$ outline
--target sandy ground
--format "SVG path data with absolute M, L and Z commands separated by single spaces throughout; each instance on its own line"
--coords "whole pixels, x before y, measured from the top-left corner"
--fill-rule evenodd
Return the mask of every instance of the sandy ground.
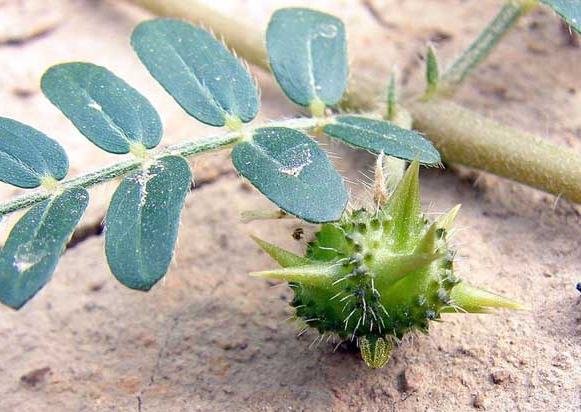
M 218 411 L 576 411 L 581 409 L 581 302 L 574 286 L 581 278 L 581 214 L 578 206 L 492 176 L 426 170 L 422 176 L 422 202 L 429 211 L 442 212 L 457 203 L 463 204 L 456 241 L 460 256 L 459 272 L 471 282 L 506 295 L 531 306 L 530 312 L 495 315 L 450 315 L 431 328 L 431 335 L 411 338 L 395 351 L 389 364 L 380 371 L 369 370 L 357 356 L 325 344 L 308 349 L 315 333 L 296 338 L 295 325 L 283 322 L 292 313 L 286 303 L 291 293 L 283 286 L 248 278 L 246 273 L 275 265 L 247 237 L 252 233 L 299 251 L 303 245 L 290 237 L 299 221 L 242 225 L 238 218 L 242 210 L 270 207 L 269 202 L 234 175 L 226 153 L 193 161 L 198 187 L 187 199 L 175 262 L 167 278 L 148 295 L 123 288 L 110 274 L 104 258 L 102 236 L 91 236 L 66 252 L 50 284 L 19 313 L 0 306 L 0 412 L 137 411 L 143 412 Z M 128 39 L 133 26 L 148 15 L 120 2 L 87 0 L 51 1 L 50 13 L 33 8 L 42 2 L 0 0 L 0 42 L 16 33 L 25 38 L 48 29 L 45 33 L 18 43 L 0 44 L 0 114 L 27 122 L 61 141 L 71 156 L 71 175 L 115 161 L 85 141 L 39 92 L 38 79 L 47 66 L 63 61 L 86 60 L 108 66 L 151 99 L 162 115 L 166 132 L 165 144 L 213 131 L 188 118 L 150 77 L 129 48 Z M 581 50 L 568 45 L 553 14 L 540 10 L 525 18 L 459 93 L 458 100 L 469 107 L 581 151 Z M 423 87 L 421 52 L 426 41 L 436 41 L 442 61 L 449 61 L 494 13 L 501 1 L 424 0 L 255 2 L 230 0 L 217 5 L 263 27 L 270 12 L 280 5 L 307 5 L 336 13 L 348 23 L 352 68 L 372 76 L 386 76 L 397 65 L 402 81 L 413 91 Z M 262 119 L 291 116 L 297 112 L 268 77 L 256 69 L 263 96 Z M 337 165 L 352 179 L 366 181 L 371 157 L 331 144 L 328 149 L 342 156 Z M 99 225 L 114 184 L 92 190 L 92 207 L 81 224 L 91 232 Z M 19 12 L 13 3 L 27 3 L 25 18 L 5 18 Z M 17 192 L 2 185 L 0 196 L 7 198 Z M 355 196 L 366 197 L 361 185 L 352 187 Z

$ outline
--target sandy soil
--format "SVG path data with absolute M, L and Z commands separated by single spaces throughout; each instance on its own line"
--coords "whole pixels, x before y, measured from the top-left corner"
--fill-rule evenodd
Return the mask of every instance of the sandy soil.
M 270 207 L 269 202 L 233 174 L 226 154 L 193 161 L 198 187 L 187 200 L 175 263 L 166 279 L 147 295 L 123 288 L 110 274 L 104 258 L 102 236 L 91 236 L 65 253 L 51 283 L 19 313 L 0 306 L 0 412 L 137 411 L 145 412 L 214 411 L 574 411 L 581 410 L 581 302 L 574 286 L 581 278 L 581 215 L 579 207 L 496 177 L 444 171 L 425 171 L 422 176 L 423 206 L 436 213 L 462 202 L 456 241 L 460 256 L 459 273 L 472 282 L 530 305 L 532 311 L 497 315 L 450 315 L 431 328 L 431 335 L 412 337 L 395 350 L 389 364 L 380 371 L 369 370 L 357 356 L 325 344 L 308 349 L 315 333 L 296 339 L 295 325 L 283 322 L 290 314 L 287 288 L 247 277 L 246 273 L 275 265 L 247 237 L 252 233 L 299 251 L 303 245 L 290 236 L 298 221 L 242 225 L 238 217 L 242 210 Z M 15 44 L 0 44 L 0 115 L 24 121 L 60 140 L 71 156 L 71 175 L 115 161 L 86 142 L 40 94 L 37 82 L 45 67 L 62 61 L 87 60 L 108 66 L 149 97 L 165 119 L 166 144 L 213 132 L 185 115 L 141 67 L 127 43 L 132 26 L 148 15 L 118 2 L 82 0 L 53 2 L 61 7 L 49 22 L 39 13 L 16 20 L 1 18 L 15 0 L 0 0 L 0 23 L 16 21 L 43 26 L 46 33 Z M 581 49 L 569 47 L 553 14 L 540 10 L 525 18 L 459 93 L 458 100 L 469 107 L 581 151 Z M 449 61 L 493 14 L 501 1 L 430 0 L 251 2 L 228 0 L 218 5 L 263 27 L 270 12 L 280 5 L 311 5 L 340 15 L 348 25 L 353 70 L 386 77 L 395 64 L 411 91 L 423 87 L 421 53 L 426 40 L 436 41 L 442 61 Z M 297 113 L 267 75 L 255 71 L 262 88 L 264 120 Z M 363 181 L 370 168 L 370 156 L 331 144 L 329 149 L 341 155 L 338 165 L 350 178 Z M 86 229 L 98 226 L 114 184 L 92 190 L 92 207 L 82 223 Z M 353 187 L 354 196 L 366 197 L 361 184 Z M 16 191 L 2 186 L 1 197 L 9 197 Z M 23 36 L 37 32 L 28 26 Z

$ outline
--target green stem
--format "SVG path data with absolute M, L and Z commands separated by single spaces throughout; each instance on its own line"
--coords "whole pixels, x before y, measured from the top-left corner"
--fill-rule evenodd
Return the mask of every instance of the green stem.
M 578 178 L 581 165 L 581 159 L 570 151 L 515 129 L 505 127 L 492 122 L 494 131 L 489 135 L 485 129 L 478 130 L 478 121 L 487 126 L 489 121 L 475 113 L 455 106 L 457 110 L 445 111 L 448 104 L 437 99 L 437 104 L 428 102 L 412 104 L 410 108 L 413 117 L 417 119 L 414 126 L 441 147 L 448 162 L 463 164 L 501 175 L 564 196 L 581 204 L 581 185 Z M 258 31 L 249 30 L 240 21 L 200 6 L 198 0 L 170 0 L 162 2 L 155 0 L 131 0 L 154 12 L 160 8 L 159 3 L 164 3 L 164 15 L 188 18 L 196 22 L 204 24 L 223 36 L 226 43 L 233 47 L 241 57 L 263 68 L 268 69 L 265 57 L 264 42 Z M 346 98 L 349 107 L 361 110 L 373 109 L 378 96 L 383 92 L 385 85 L 377 76 L 360 77 L 356 72 L 351 78 Z M 537 0 L 514 0 L 507 4 L 518 4 L 517 11 L 519 16 L 537 3 Z M 529 166 L 535 162 L 535 154 L 541 151 L 541 157 L 551 160 L 538 168 Z M 486 49 L 488 53 L 510 26 L 505 24 L 506 29 L 491 37 L 496 42 L 491 42 Z M 454 129 L 454 133 L 446 137 L 440 135 L 444 125 Z M 478 145 L 482 157 L 470 156 L 470 151 Z M 558 176 L 560 181 L 554 184 L 546 176 Z M 510 162 L 503 165 L 498 159 L 510 158 Z M 518 148 L 513 141 L 527 142 Z M 461 121 L 454 125 L 456 116 L 461 116 Z M 247 45 L 242 44 L 240 39 L 248 39 Z M 566 182 L 566 176 L 571 176 L 570 184 Z M 446 138 L 446 147 L 440 144 Z M 515 20 L 508 19 L 513 25 Z M 539 147 L 534 148 L 538 141 Z
M 450 94 L 459 86 L 470 72 L 489 55 L 492 50 L 507 32 L 518 22 L 519 18 L 525 14 L 537 4 L 539 0 L 509 0 L 503 6 L 495 17 L 486 27 L 476 39 L 453 63 L 442 76 L 440 87 L 442 92 Z
M 246 130 L 224 133 L 220 135 L 193 140 L 181 143 L 150 153 L 150 159 L 170 155 L 189 157 L 226 148 L 246 137 L 255 127 Z M 143 166 L 145 160 L 141 158 L 134 158 L 60 182 L 58 186 L 61 189 L 80 187 L 88 188 L 120 177 Z M 0 205 L 0 217 L 22 209 L 30 207 L 49 198 L 53 192 L 46 190 L 40 190 L 13 199 Z M 257 127 L 287 127 L 304 130 L 317 127 L 322 119 L 304 118 L 298 118 L 261 125 Z
M 481 169 L 543 190 L 576 202 L 581 204 L 581 162 L 578 153 L 564 147 L 554 145 L 533 135 L 512 128 L 508 128 L 444 99 L 435 99 L 427 102 L 417 101 L 410 106 L 414 114 L 414 126 L 428 135 L 445 160 Z

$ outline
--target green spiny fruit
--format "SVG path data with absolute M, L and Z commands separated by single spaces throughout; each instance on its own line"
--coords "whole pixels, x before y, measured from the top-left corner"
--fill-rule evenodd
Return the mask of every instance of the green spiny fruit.
M 453 220 L 459 209 L 459 205 L 432 223 L 422 214 L 419 197 L 419 164 L 413 162 L 390 198 L 373 212 L 362 209 L 346 212 L 340 222 L 323 224 L 314 241 L 308 245 L 305 258 L 258 239 L 254 240 L 281 265 L 281 269 L 251 273 L 255 276 L 286 281 L 295 293 L 291 305 L 296 309 L 296 316 L 323 335 L 331 333 L 343 340 L 356 341 L 366 364 L 373 368 L 380 368 L 388 361 L 393 345 L 407 333 L 415 331 L 427 333 L 430 320 L 439 320 L 442 313 L 454 312 L 487 313 L 492 308 L 523 309 L 521 305 L 505 298 L 468 285 L 454 274 L 454 252 L 449 248 L 448 239 Z

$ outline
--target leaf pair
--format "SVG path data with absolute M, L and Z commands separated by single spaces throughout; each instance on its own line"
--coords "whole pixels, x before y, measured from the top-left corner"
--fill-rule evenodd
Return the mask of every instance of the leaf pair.
M 125 286 L 147 291 L 166 273 L 173 255 L 181 210 L 193 176 L 185 159 L 175 156 L 157 157 L 147 152 L 159 145 L 164 131 L 160 117 L 148 100 L 124 81 L 102 66 L 77 62 L 53 66 L 43 76 L 41 86 L 44 93 L 93 144 L 110 153 L 121 154 L 132 153 L 143 161 L 142 169 L 124 178 L 113 196 L 106 218 L 106 254 L 113 273 Z M 43 187 L 52 191 L 49 199 L 33 208 L 17 223 L 0 255 L 0 300 L 15 308 L 20 307 L 48 281 L 65 246 L 87 205 L 88 195 L 84 188 L 57 184 L 68 172 L 68 159 L 62 147 L 40 132 L 12 120 L 0 118 L 0 180 L 25 188 Z M 248 72 L 224 46 L 205 31 L 178 20 L 160 19 L 139 24 L 132 36 L 132 44 L 140 59 L 159 82 L 189 114 L 204 123 L 215 126 L 227 126 L 238 133 L 243 124 L 255 119 L 259 108 L 258 90 Z M 343 180 L 333 167 L 326 154 L 310 137 L 299 131 L 283 127 L 270 127 L 241 132 L 239 141 L 231 155 L 237 171 L 283 210 L 314 223 L 339 220 L 348 198 Z M 273 15 L 267 34 L 267 44 L 271 67 L 284 92 L 296 103 L 310 107 L 314 114 L 323 115 L 325 107 L 338 104 L 346 87 L 347 65 L 344 27 L 340 20 L 322 13 L 304 9 L 284 9 Z M 326 134 L 354 146 L 411 160 L 417 157 L 425 164 L 439 163 L 438 153 L 420 135 L 381 121 L 351 116 L 339 116 L 322 128 Z
M 161 19 L 142 23 L 135 30 L 132 36 L 132 44 L 141 60 L 156 79 L 174 98 L 186 112 L 202 122 L 214 126 L 225 126 L 229 121 L 246 123 L 254 119 L 259 111 L 258 91 L 248 72 L 226 48 L 208 33 L 185 22 L 169 19 Z M 249 138 L 236 145 L 232 153 L 234 167 L 259 190 L 283 210 L 311 222 L 319 222 L 339 219 L 347 201 L 347 194 L 342 179 L 333 168 L 324 151 L 310 138 L 302 132 L 283 127 L 259 129 L 251 132 Z
M 276 11 L 267 28 L 267 49 L 270 66 L 276 79 L 286 95 L 294 102 L 305 107 L 311 107 L 319 101 L 331 107 L 338 104 L 346 90 L 348 71 L 345 29 L 341 20 L 326 14 L 306 9 L 289 8 Z M 421 163 L 428 165 L 436 165 L 440 163 L 440 157 L 436 149 L 419 133 L 402 128 L 388 122 L 357 116 L 339 116 L 322 129 L 329 137 L 337 139 L 354 147 L 361 148 L 376 154 L 383 152 L 387 155 L 411 161 L 417 158 Z
M 192 175 L 187 161 L 181 157 L 167 156 L 155 160 L 138 171 L 125 177 L 113 195 L 105 220 L 106 238 L 106 254 L 111 271 L 125 285 L 135 289 L 148 290 L 166 273 L 173 255 L 181 210 L 191 183 Z M 112 153 L 122 154 L 131 152 L 141 156 L 147 156 L 145 150 L 155 148 L 161 141 L 163 131 L 160 117 L 147 99 L 126 83 L 105 68 L 86 63 L 69 63 L 52 67 L 43 77 L 41 86 L 44 93 L 73 123 L 89 140 L 102 149 Z
M 68 172 L 69 165 L 67 156 L 63 148 L 55 141 L 36 129 L 11 119 L 0 117 L 0 181 L 22 188 L 35 188 L 41 186 L 44 179 L 62 180 Z
M 84 188 L 60 189 L 57 183 L 67 175 L 69 165 L 67 156 L 64 150 L 58 143 L 34 128 L 10 119 L 0 118 L 0 180 L 15 186 L 28 189 L 42 186 L 53 191 L 49 198 L 33 207 L 16 223 L 0 253 L 0 301 L 13 308 L 18 309 L 37 293 L 40 288 L 48 281 L 54 270 L 61 254 L 87 206 L 89 195 Z
M 348 70 L 345 29 L 341 20 L 326 14 L 306 9 L 290 8 L 276 11 L 268 24 L 266 44 L 270 66 L 277 81 L 286 95 L 294 102 L 305 107 L 309 107 L 314 115 L 324 115 L 324 106 L 334 106 L 341 100 L 347 85 Z M 285 210 L 306 220 L 316 223 L 335 220 L 341 216 L 348 197 L 339 177 L 316 145 L 295 133 L 286 131 L 269 144 L 265 135 L 260 135 L 260 139 L 253 139 L 255 147 L 243 150 L 236 147 L 232 155 L 236 169 L 252 182 L 259 190 Z M 422 163 L 432 165 L 440 163 L 439 153 L 418 133 L 403 129 L 389 123 L 358 116 L 340 116 L 322 128 L 327 135 L 355 147 L 364 149 L 376 154 L 383 153 L 408 160 L 419 158 Z M 294 181 L 284 166 L 287 162 L 306 165 L 306 158 L 301 162 L 296 160 L 297 153 L 304 153 L 301 148 L 309 146 L 309 153 L 317 154 L 320 159 L 308 169 L 314 172 L 303 175 L 303 182 Z M 260 153 L 270 153 L 270 159 L 265 158 L 258 164 L 253 164 L 251 158 Z M 263 148 L 265 144 L 269 145 L 270 151 Z M 260 168 L 263 172 L 257 173 Z

